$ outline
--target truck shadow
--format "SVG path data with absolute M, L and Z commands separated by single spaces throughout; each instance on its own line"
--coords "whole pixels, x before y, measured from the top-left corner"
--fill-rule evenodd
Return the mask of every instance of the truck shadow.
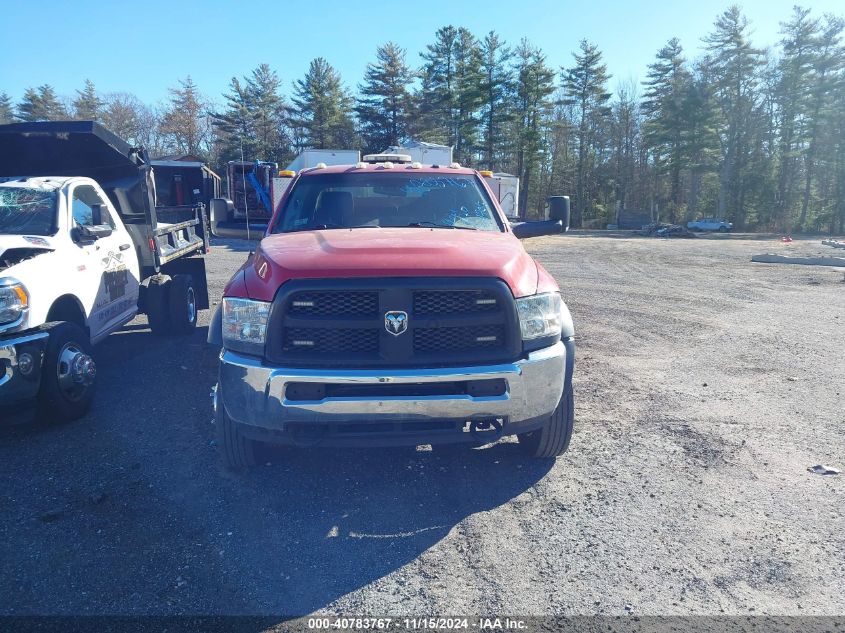
M 497 529 L 492 511 L 538 484 L 554 462 L 527 460 L 512 441 L 482 449 L 438 448 L 424 452 L 410 449 L 272 449 L 260 467 L 235 475 L 222 469 L 216 452 L 209 392 L 217 374 L 216 350 L 206 347 L 204 327 L 188 340 L 153 337 L 147 329 L 129 328 L 103 342 L 98 349 L 100 388 L 94 408 L 85 419 L 44 433 L 7 436 L 0 447 L 0 462 L 11 483 L 2 507 L 9 517 L 6 541 L 0 551 L 10 573 L 0 575 L 0 593 L 13 590 L 18 599 L 16 612 L 51 613 L 58 603 L 65 613 L 301 615 L 329 607 L 344 596 L 370 584 L 367 591 L 390 592 L 379 601 L 401 612 L 402 591 L 417 592 L 414 576 L 424 572 L 425 584 L 450 571 L 437 569 L 437 558 L 425 554 L 456 530 L 480 535 Z M 57 565 L 68 571 L 87 594 L 70 591 L 60 575 L 43 575 L 43 570 Z M 460 553 L 470 536 L 452 534 L 457 539 L 450 559 L 472 558 L 472 553 Z M 393 574 L 387 591 L 377 581 Z

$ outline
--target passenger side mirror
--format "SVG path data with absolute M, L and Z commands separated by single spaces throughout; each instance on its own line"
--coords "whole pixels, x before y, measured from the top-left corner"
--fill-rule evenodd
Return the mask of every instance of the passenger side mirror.
M 522 239 L 550 235 L 556 235 L 561 233 L 565 230 L 563 223 L 559 220 L 547 220 L 549 221 L 527 222 L 516 223 L 511 225 L 513 233 L 518 239 Z
M 561 233 L 569 230 L 570 222 L 570 198 L 567 196 L 552 196 L 547 199 L 549 210 L 549 220 L 557 220 L 561 222 L 563 226 Z

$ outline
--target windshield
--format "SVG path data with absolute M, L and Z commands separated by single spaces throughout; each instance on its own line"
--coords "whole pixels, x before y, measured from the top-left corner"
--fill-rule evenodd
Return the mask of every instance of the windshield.
M 273 232 L 287 232 L 328 229 L 367 227 L 412 227 L 501 231 L 502 227 L 488 198 L 473 175 L 445 175 L 370 172 L 354 174 L 331 174 L 301 178 L 296 182 Z
M 47 236 L 55 233 L 57 194 L 55 190 L 46 190 L 41 188 L 18 186 L 0 186 L 0 234 L 29 235 Z

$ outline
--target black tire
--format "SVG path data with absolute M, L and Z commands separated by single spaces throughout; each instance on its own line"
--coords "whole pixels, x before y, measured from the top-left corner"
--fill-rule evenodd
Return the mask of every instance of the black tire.
M 225 467 L 230 470 L 241 470 L 255 466 L 257 462 L 256 457 L 257 442 L 243 435 L 237 425 L 228 415 L 222 402 L 218 402 L 215 423 L 218 447 Z
M 170 325 L 169 292 L 171 281 L 170 277 L 166 275 L 156 275 L 150 279 L 146 295 L 146 311 L 150 327 L 153 333 L 159 335 L 167 334 L 170 330 Z
M 193 332 L 197 323 L 197 299 L 192 276 L 187 274 L 178 274 L 173 276 L 170 282 L 168 296 L 169 300 L 168 305 L 170 332 L 174 334 L 186 335 Z
M 720 226 L 718 230 L 721 233 L 726 233 L 728 230 L 728 228 L 724 226 Z
M 48 323 L 49 337 L 42 367 L 42 372 L 38 398 L 38 417 L 45 423 L 58 423 L 74 420 L 83 416 L 88 410 L 92 401 L 96 384 L 96 369 L 92 356 L 92 347 L 88 334 L 77 324 L 69 322 Z
M 537 458 L 547 458 L 556 457 L 567 451 L 572 435 L 574 423 L 574 400 L 571 383 L 565 389 L 557 408 L 546 422 L 544 426 L 532 432 L 518 435 L 519 444 L 527 454 Z

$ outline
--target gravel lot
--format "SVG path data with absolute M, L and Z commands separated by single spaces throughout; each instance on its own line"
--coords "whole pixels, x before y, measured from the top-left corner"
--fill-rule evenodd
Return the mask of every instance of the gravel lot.
M 845 476 L 818 476 L 806 470 L 819 462 L 845 470 L 845 286 L 842 269 L 749 263 L 754 252 L 837 253 L 813 240 L 784 245 L 769 237 L 716 236 L 688 241 L 575 234 L 530 241 L 527 247 L 558 279 L 575 318 L 579 342 L 575 381 L 576 428 L 569 453 L 555 463 L 525 460 L 510 440 L 481 450 L 282 450 L 267 452 L 266 464 L 243 476 L 221 471 L 213 443 L 209 391 L 216 378 L 216 354 L 204 345 L 209 314 L 189 342 L 152 337 L 142 317 L 98 347 L 100 390 L 90 415 L 64 427 L 7 427 L 0 435 L 0 614 L 306 614 L 317 610 L 350 614 L 845 614 Z M 208 260 L 212 300 L 247 254 L 245 242 L 218 244 Z

